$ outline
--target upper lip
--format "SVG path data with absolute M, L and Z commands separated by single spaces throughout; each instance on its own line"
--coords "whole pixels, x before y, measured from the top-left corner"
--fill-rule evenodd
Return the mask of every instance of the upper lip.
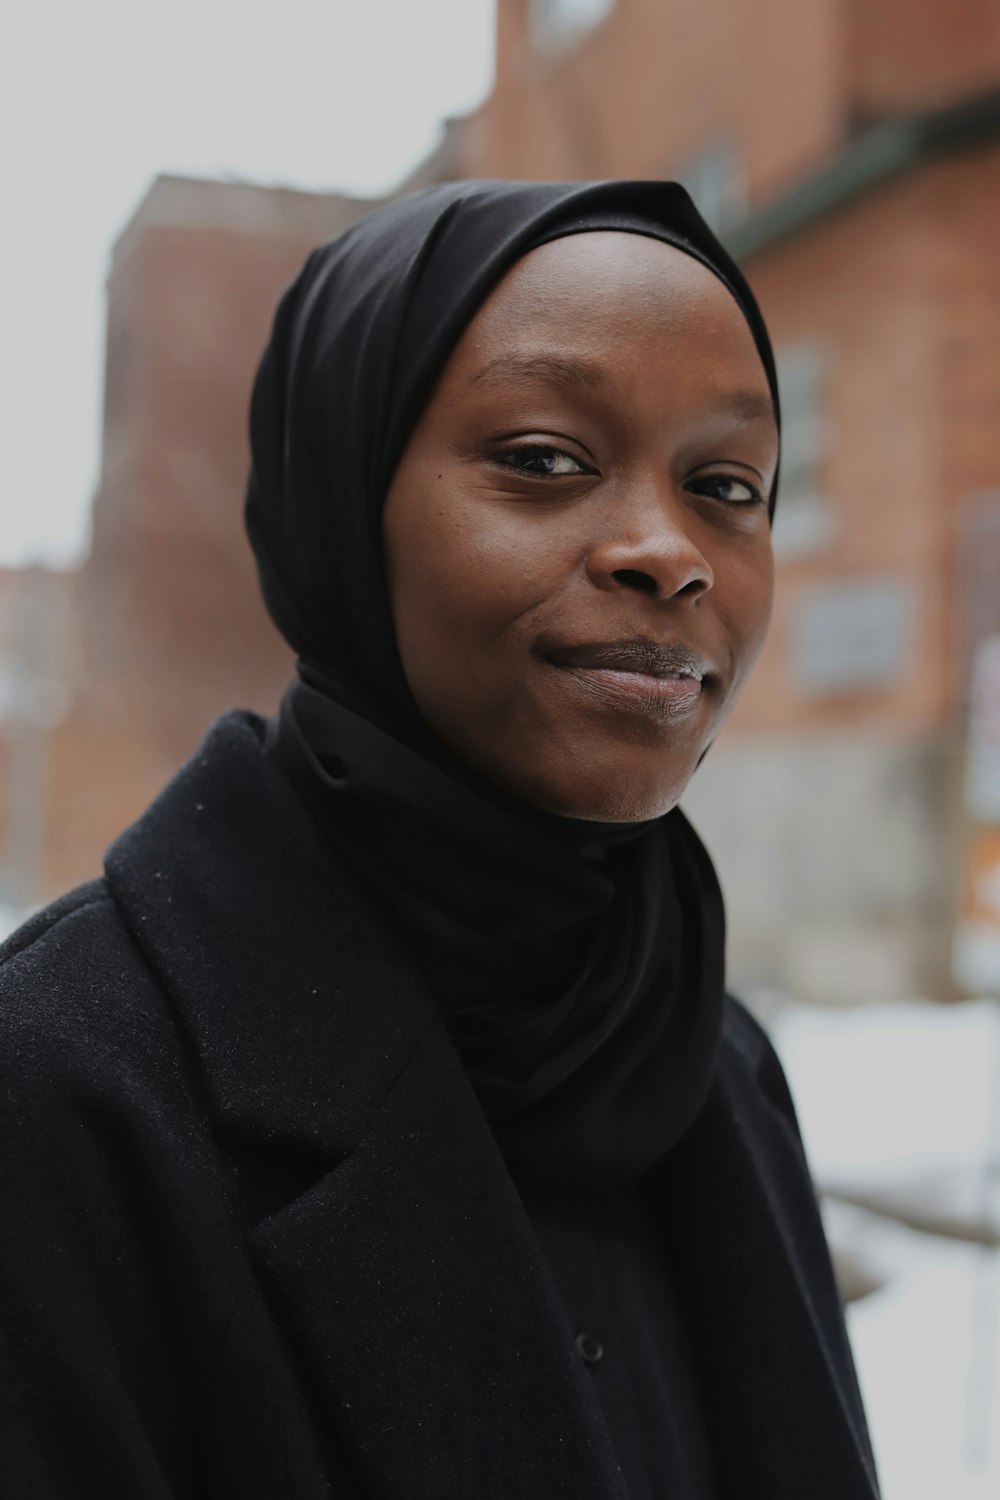
M 627 671 L 657 677 L 676 675 L 692 677 L 700 682 L 711 672 L 711 665 L 702 655 L 680 642 L 659 642 L 643 637 L 636 637 L 627 640 L 587 643 L 558 647 L 545 651 L 546 659 L 560 667 Z

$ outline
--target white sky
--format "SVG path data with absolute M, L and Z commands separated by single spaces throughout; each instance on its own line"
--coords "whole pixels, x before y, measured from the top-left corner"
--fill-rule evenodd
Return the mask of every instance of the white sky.
M 443 117 L 471 110 L 486 94 L 492 81 L 494 0 L 180 0 L 151 4 L 136 0 L 35 0 L 10 8 L 0 62 L 0 193 L 5 218 L 0 253 L 0 406 L 4 480 L 0 500 L 0 565 L 40 560 L 59 565 L 77 562 L 86 546 L 88 511 L 98 469 L 104 321 L 104 282 L 110 247 L 156 173 L 169 172 L 365 194 L 386 191 L 434 146 Z

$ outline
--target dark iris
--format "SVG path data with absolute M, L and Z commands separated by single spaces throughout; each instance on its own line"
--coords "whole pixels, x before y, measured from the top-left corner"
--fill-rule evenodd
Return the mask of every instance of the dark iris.
M 719 475 L 706 477 L 696 482 L 699 491 L 730 504 L 746 505 L 758 502 L 763 498 L 760 491 L 749 481 L 740 477 Z
M 522 473 L 538 477 L 559 477 L 582 472 L 582 466 L 568 454 L 555 448 L 538 446 L 531 448 L 522 448 L 510 450 L 502 456 L 501 462 Z

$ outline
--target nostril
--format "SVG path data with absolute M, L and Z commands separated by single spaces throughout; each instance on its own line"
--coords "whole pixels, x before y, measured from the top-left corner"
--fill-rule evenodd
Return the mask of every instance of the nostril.
M 614 570 L 613 577 L 627 587 L 646 593 L 654 593 L 658 590 L 656 580 L 650 575 L 640 570 L 628 569 Z

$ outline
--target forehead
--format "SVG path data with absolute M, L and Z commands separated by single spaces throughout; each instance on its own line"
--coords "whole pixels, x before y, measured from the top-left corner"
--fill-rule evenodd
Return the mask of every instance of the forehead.
M 481 305 L 456 348 L 453 361 L 467 377 L 493 361 L 502 370 L 505 356 L 533 351 L 553 356 L 586 354 L 589 358 L 641 368 L 697 355 L 699 361 L 730 370 L 741 385 L 755 384 L 768 393 L 767 378 L 748 323 L 739 305 L 724 283 L 699 260 L 670 244 L 645 235 L 616 231 L 591 231 L 562 237 L 532 250 L 513 265 Z

